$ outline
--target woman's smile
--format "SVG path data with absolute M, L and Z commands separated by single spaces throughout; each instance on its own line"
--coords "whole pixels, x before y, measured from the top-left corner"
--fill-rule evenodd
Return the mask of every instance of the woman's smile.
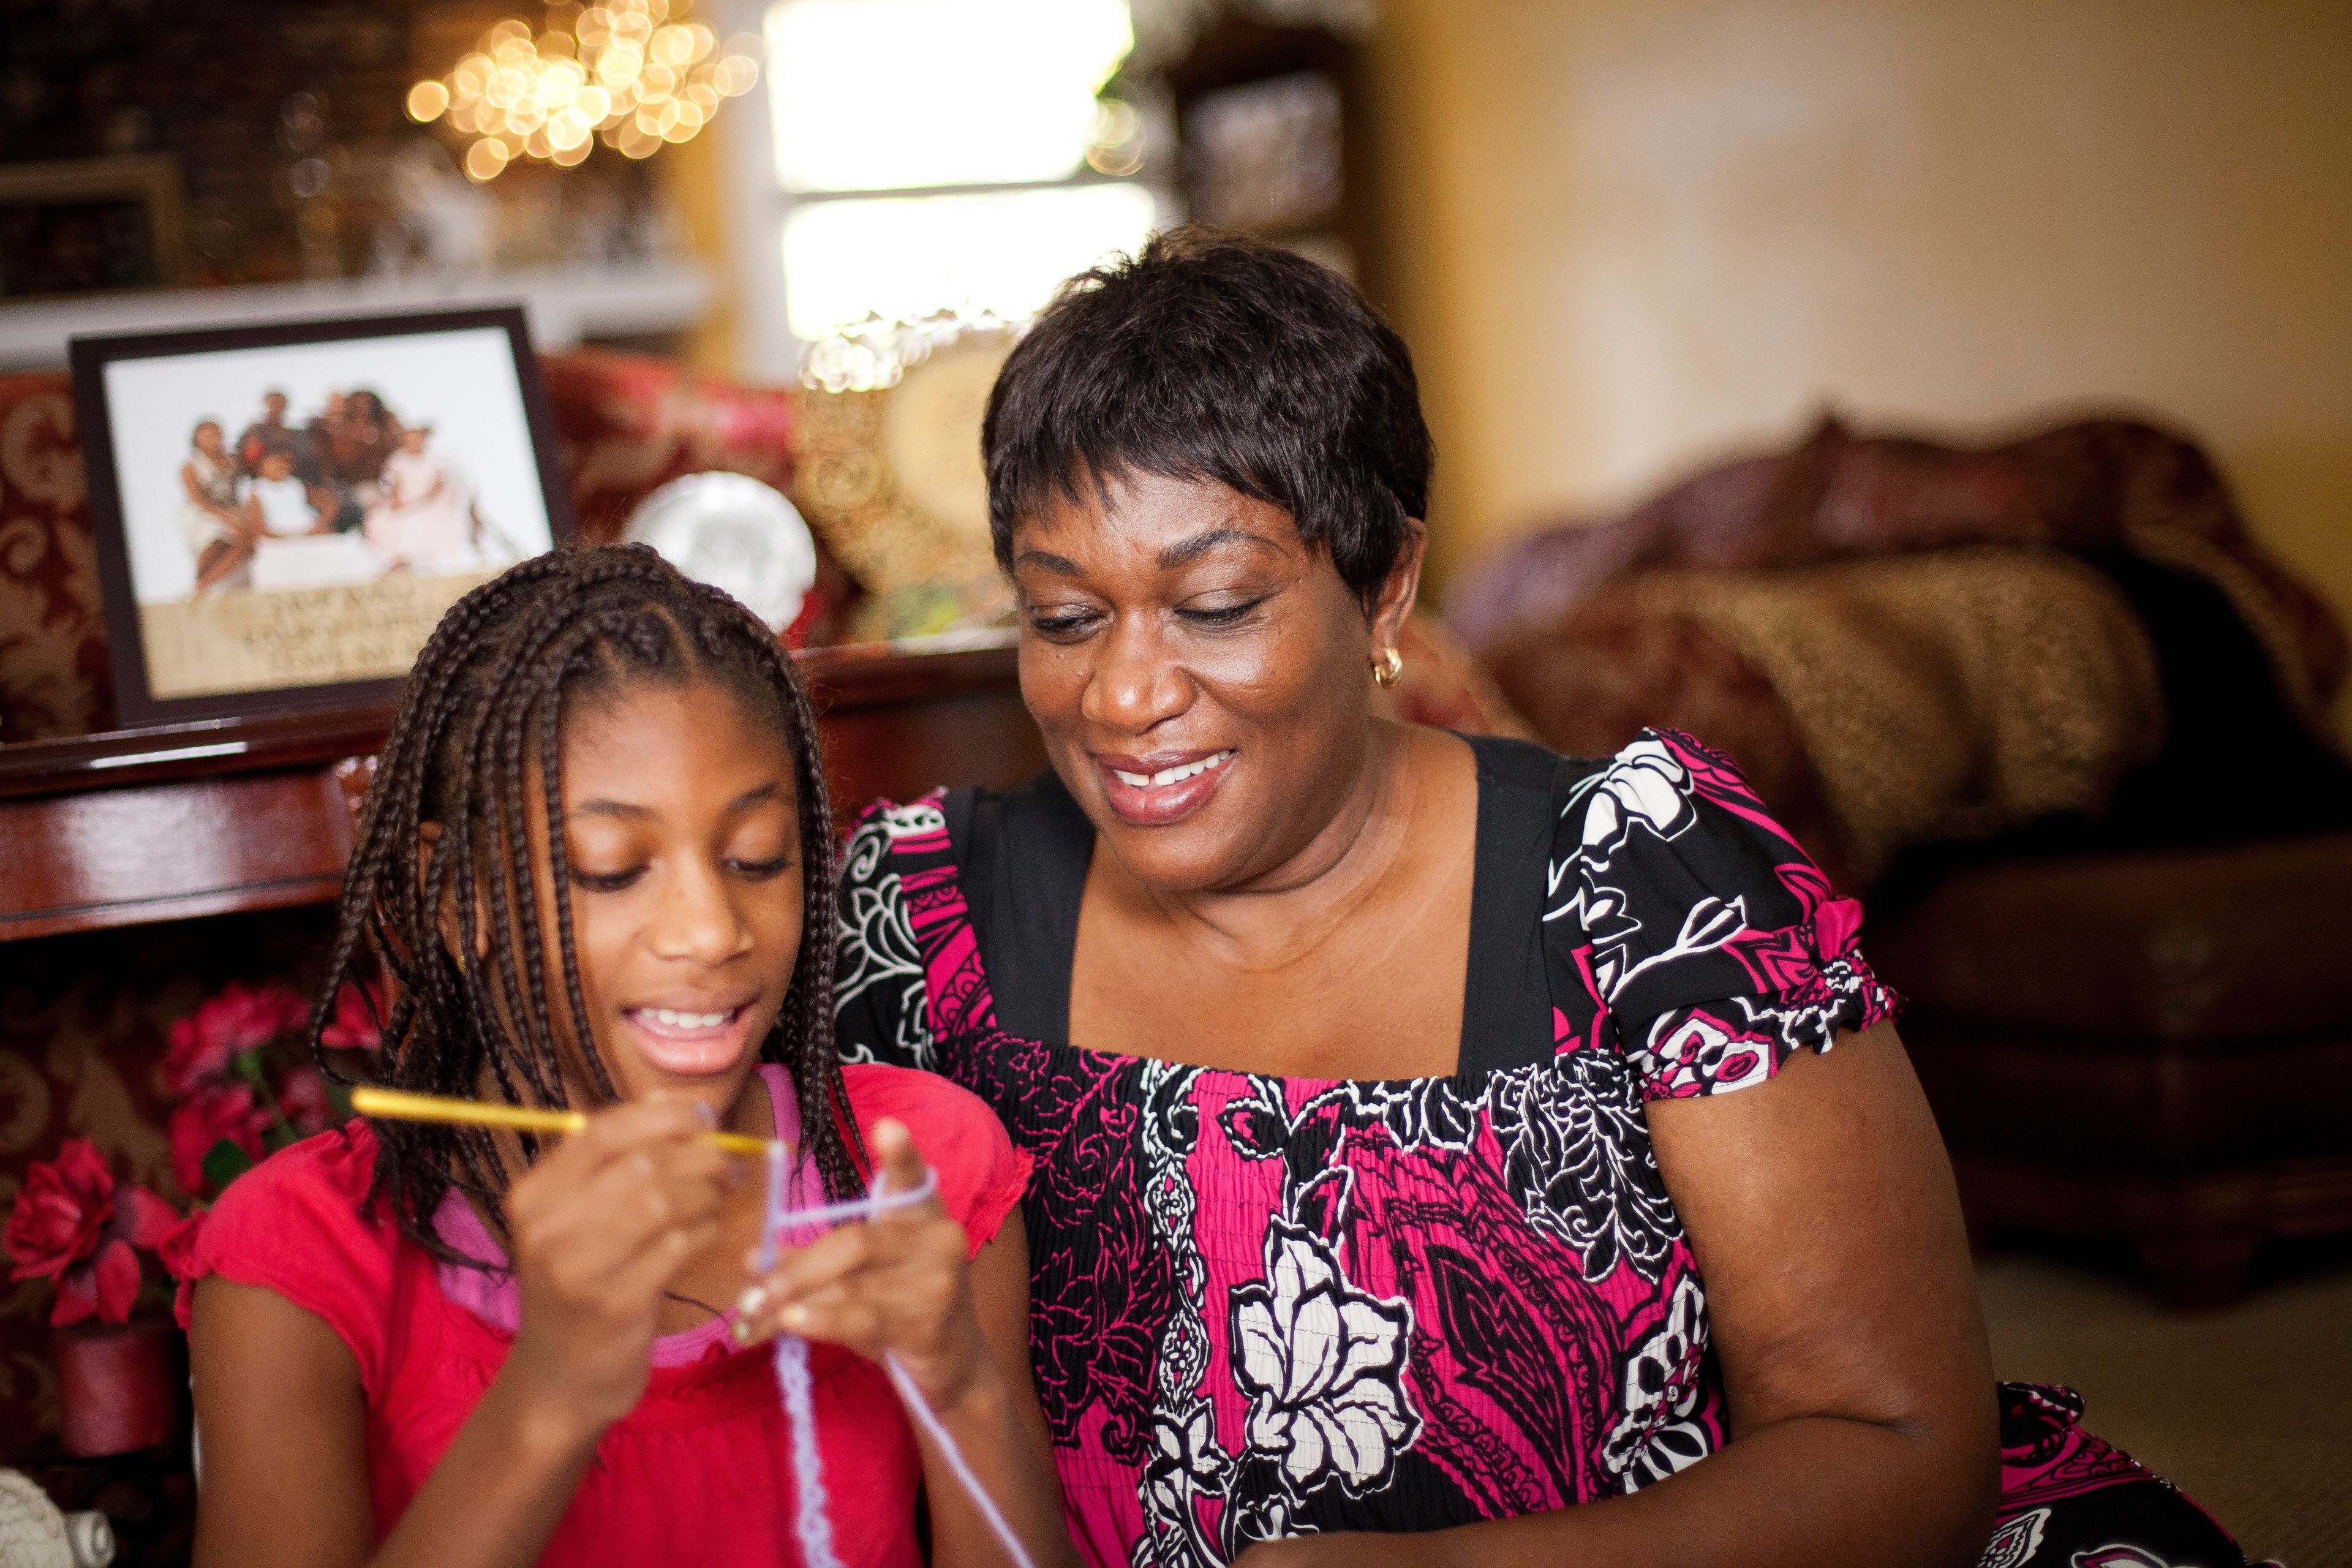
M 1142 756 L 1097 752 L 1093 756 L 1108 804 L 1122 821 L 1137 826 L 1164 826 L 1188 818 L 1208 805 L 1231 770 L 1235 750 L 1226 748 L 1215 751 L 1160 751 Z

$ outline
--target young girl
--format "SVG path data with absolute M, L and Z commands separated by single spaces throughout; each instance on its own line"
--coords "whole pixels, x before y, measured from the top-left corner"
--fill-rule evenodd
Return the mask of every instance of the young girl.
M 996 1563 L 998 1545 L 943 1460 L 910 1426 L 877 1357 L 893 1352 L 1041 1564 L 1070 1553 L 1026 1358 L 1028 1268 L 1018 1206 L 1027 1166 L 978 1100 L 927 1074 L 838 1063 L 833 1045 L 834 851 L 810 708 L 775 640 L 745 611 L 635 547 L 541 556 L 466 595 L 419 657 L 383 753 L 348 874 L 327 995 L 380 955 L 393 980 L 379 1078 L 396 1089 L 530 1105 L 593 1107 L 585 1132 L 545 1142 L 473 1128 L 360 1121 L 288 1148 L 235 1184 L 210 1215 L 193 1258 L 192 1351 L 202 1469 L 198 1564 L 796 1563 L 788 1434 L 768 1351 L 740 1344 L 781 1324 L 808 1338 L 835 1549 L 844 1563 L 919 1564 L 918 1498 L 926 1500 L 935 1563 Z M 753 1282 L 765 1184 L 696 1138 L 714 1126 L 794 1143 L 802 1204 L 862 1196 L 869 1164 L 900 1192 L 936 1173 L 937 1198 L 833 1232 Z

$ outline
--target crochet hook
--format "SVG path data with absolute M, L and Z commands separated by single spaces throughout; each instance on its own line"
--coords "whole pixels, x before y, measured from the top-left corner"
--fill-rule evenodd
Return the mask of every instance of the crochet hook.
M 500 1104 L 358 1085 L 350 1093 L 353 1110 L 370 1118 L 509 1128 L 538 1132 L 568 1133 L 584 1130 L 587 1117 L 581 1111 Z M 765 1158 L 773 1141 L 714 1130 L 698 1135 L 698 1141 L 740 1154 Z

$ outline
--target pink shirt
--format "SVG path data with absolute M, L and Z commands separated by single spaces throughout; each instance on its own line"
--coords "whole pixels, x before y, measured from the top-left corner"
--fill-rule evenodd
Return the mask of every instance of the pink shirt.
M 514 1286 L 501 1277 L 438 1264 L 378 1213 L 362 1213 L 377 1147 L 371 1129 L 357 1121 L 283 1150 L 232 1185 L 213 1210 L 195 1245 L 191 1279 L 211 1273 L 272 1289 L 327 1322 L 352 1351 L 367 1398 L 367 1467 L 378 1542 L 388 1534 L 495 1375 L 513 1341 Z M 541 1561 L 545 1564 L 671 1563 L 794 1564 L 787 1438 L 767 1348 L 734 1350 L 722 1321 L 658 1341 L 647 1390 L 635 1409 L 609 1430 Z M 914 1568 L 921 1562 L 914 1526 L 921 1468 L 912 1433 L 881 1368 L 836 1346 L 812 1345 L 816 1411 L 837 1550 L 844 1563 Z M 942 1203 L 965 1227 L 973 1255 L 995 1235 L 1024 1190 L 1030 1164 L 979 1099 L 928 1073 L 854 1064 L 844 1068 L 852 1111 L 863 1131 L 886 1116 L 904 1121 L 937 1172 Z M 459 1200 L 464 1220 L 444 1208 L 443 1236 L 478 1256 L 498 1256 L 488 1233 Z M 771 1092 L 788 1116 L 790 1093 Z

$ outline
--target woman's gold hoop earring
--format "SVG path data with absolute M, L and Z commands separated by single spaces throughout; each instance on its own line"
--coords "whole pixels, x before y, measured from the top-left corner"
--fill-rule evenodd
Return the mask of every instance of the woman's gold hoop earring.
M 1403 664 L 1402 654 L 1395 647 L 1384 648 L 1372 662 L 1372 673 L 1375 682 L 1383 689 L 1393 689 L 1401 679 Z

